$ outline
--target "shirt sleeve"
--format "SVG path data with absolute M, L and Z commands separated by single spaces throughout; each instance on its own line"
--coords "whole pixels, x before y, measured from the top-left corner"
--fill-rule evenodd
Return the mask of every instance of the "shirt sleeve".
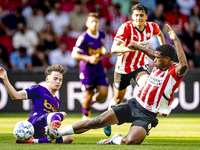
M 152 25 L 154 30 L 153 31 L 153 35 L 155 35 L 159 34 L 160 30 L 160 29 L 159 25 L 153 22 L 151 22 Z
M 40 87 L 39 85 L 32 85 L 34 86 L 29 87 L 31 88 L 25 89 L 27 93 L 28 97 L 28 99 L 31 99 L 37 97 L 39 95 L 40 95 L 41 92 Z
M 74 50 L 75 50 L 81 53 L 83 52 L 83 48 L 85 39 L 84 36 L 80 35 L 82 36 L 79 36 L 73 49 Z
M 126 23 L 122 24 L 118 30 L 116 35 L 114 39 L 118 40 L 124 43 L 128 37 L 128 31 Z

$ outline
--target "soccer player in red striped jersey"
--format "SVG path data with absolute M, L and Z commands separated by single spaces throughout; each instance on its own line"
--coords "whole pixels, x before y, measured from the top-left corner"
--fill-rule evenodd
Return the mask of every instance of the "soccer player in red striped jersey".
M 117 57 L 117 61 L 115 66 L 114 81 L 114 97 L 109 104 L 109 108 L 114 105 L 120 104 L 123 100 L 126 92 L 127 86 L 129 86 L 132 78 L 134 79 L 139 87 L 142 87 L 145 83 L 148 77 L 149 77 L 147 56 L 143 52 L 139 51 L 133 51 L 127 47 L 131 43 L 129 42 L 134 42 L 147 48 L 153 35 L 157 35 L 160 45 L 165 44 L 165 39 L 162 32 L 157 24 L 153 22 L 148 22 L 146 21 L 148 17 L 147 15 L 148 11 L 147 7 L 141 4 L 136 4 L 131 8 L 133 21 L 129 21 L 121 25 L 116 35 L 111 49 L 112 53 L 118 53 Z M 111 132 L 111 127 L 109 126 L 104 128 L 104 131 L 107 136 L 110 136 Z
M 155 66 L 144 86 L 140 90 L 137 97 L 131 99 L 126 103 L 114 106 L 103 113 L 99 116 L 91 120 L 82 121 L 64 128 L 59 131 L 52 130 L 50 127 L 46 127 L 46 132 L 52 139 L 60 137 L 66 135 L 79 134 L 87 131 L 91 129 L 95 129 L 104 127 L 110 125 L 116 124 L 120 125 L 124 123 L 132 123 L 127 135 L 123 137 L 120 133 L 115 134 L 115 135 L 108 139 L 101 140 L 96 144 L 113 144 L 126 145 L 141 144 L 145 138 L 147 133 L 152 127 L 156 127 L 158 123 L 157 114 L 164 116 L 168 116 L 171 111 L 170 106 L 173 100 L 173 95 L 174 91 L 178 88 L 187 70 L 188 66 L 187 60 L 184 52 L 174 30 L 168 25 L 166 25 L 169 31 L 169 36 L 174 42 L 176 50 L 169 44 L 164 44 L 157 47 L 156 51 L 148 49 L 133 42 L 130 43 L 128 47 L 133 51 L 140 51 L 148 55 L 152 59 L 154 59 Z M 177 64 L 172 63 L 177 52 L 179 63 Z

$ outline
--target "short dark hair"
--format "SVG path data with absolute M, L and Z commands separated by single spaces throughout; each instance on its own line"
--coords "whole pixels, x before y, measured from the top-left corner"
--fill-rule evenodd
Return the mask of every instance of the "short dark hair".
M 160 55 L 164 56 L 168 56 L 172 61 L 174 61 L 176 53 L 175 48 L 174 50 L 174 46 L 173 48 L 170 44 L 162 44 L 164 45 L 159 45 L 156 49 L 156 51 L 160 52 Z
M 131 9 L 132 14 L 134 10 L 144 10 L 146 15 L 148 14 L 148 8 L 145 6 L 141 4 L 138 4 L 134 5 Z
M 94 17 L 98 19 L 99 19 L 99 14 L 97 13 L 89 13 L 87 17 L 87 21 L 89 17 Z

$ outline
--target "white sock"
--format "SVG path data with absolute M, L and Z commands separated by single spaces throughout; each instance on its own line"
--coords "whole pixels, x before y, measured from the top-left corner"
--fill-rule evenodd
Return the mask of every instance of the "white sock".
M 115 102 L 114 97 L 110 100 L 108 108 L 109 109 L 112 107 L 110 106 L 114 106 L 119 105 Z
M 74 130 L 72 126 L 73 125 L 70 125 L 60 130 L 59 131 L 59 137 L 66 135 L 70 135 L 74 134 Z
M 121 142 L 123 137 L 121 136 L 117 137 L 113 140 L 113 142 L 114 144 L 121 145 Z
M 39 143 L 39 139 L 33 139 L 34 143 Z

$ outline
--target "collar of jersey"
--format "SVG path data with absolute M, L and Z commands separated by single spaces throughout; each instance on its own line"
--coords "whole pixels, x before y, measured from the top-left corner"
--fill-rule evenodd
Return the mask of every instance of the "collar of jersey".
M 132 23 L 134 27 L 137 31 L 141 33 L 145 30 L 146 26 L 146 21 L 145 24 L 144 28 L 141 32 L 139 29 L 138 30 L 134 23 L 134 20 Z
M 93 35 L 90 30 L 85 31 L 87 32 L 89 36 L 95 39 L 97 39 L 99 36 L 99 31 L 97 31 L 97 35 Z

